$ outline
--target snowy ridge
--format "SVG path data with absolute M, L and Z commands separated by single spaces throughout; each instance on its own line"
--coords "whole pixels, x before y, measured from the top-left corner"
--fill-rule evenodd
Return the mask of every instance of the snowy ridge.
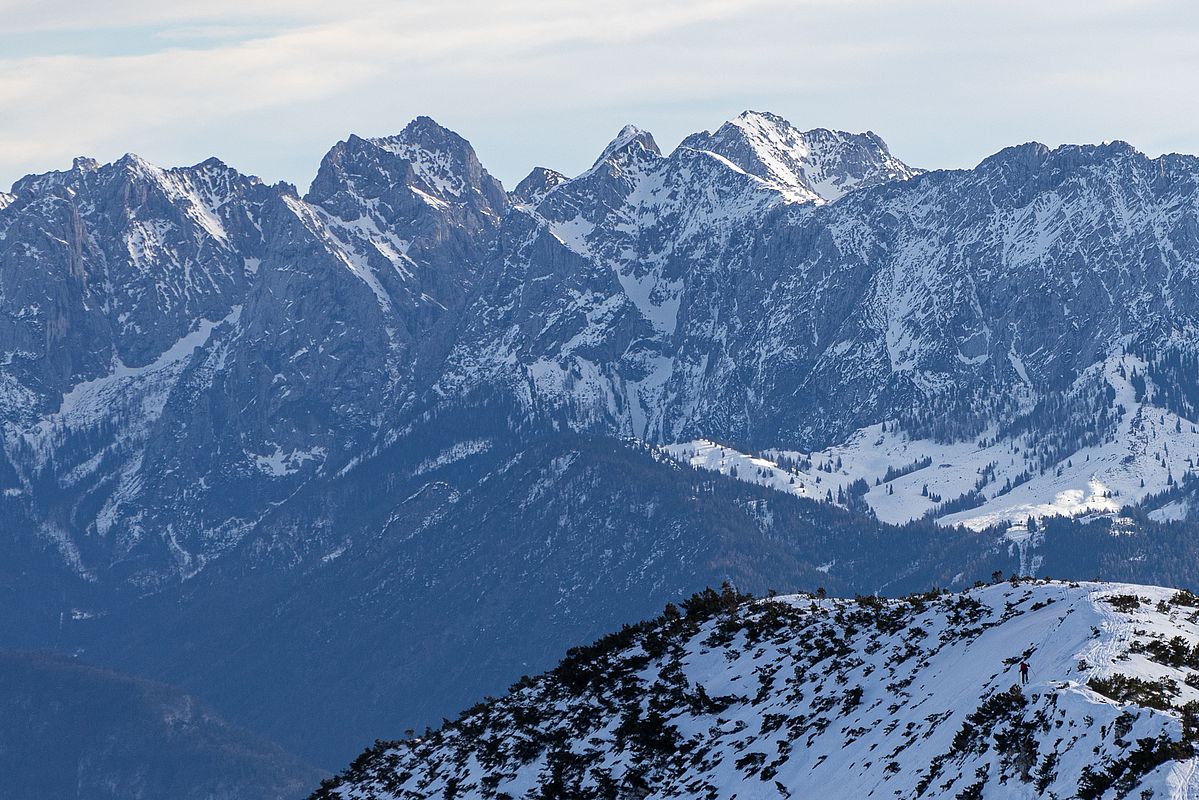
M 130 169 L 139 173 L 160 186 L 167 198 L 182 205 L 187 216 L 204 232 L 220 243 L 228 245 L 230 238 L 218 215 L 219 207 L 229 200 L 231 190 L 227 178 L 224 187 L 214 183 L 214 178 L 217 174 L 210 162 L 191 169 L 178 169 L 164 170 L 135 155 L 128 155 Z
M 782 193 L 792 202 L 831 202 L 856 189 L 892 180 L 904 180 L 918 175 L 922 171 L 909 167 L 891 155 L 884 142 L 873 133 L 855 134 L 818 128 L 803 133 L 778 115 L 747 110 L 712 134 L 696 134 L 684 141 L 684 146 L 713 151 L 750 175 L 755 175 Z
M 493 444 L 487 439 L 473 439 L 457 443 L 450 447 L 445 449 L 433 457 L 423 461 L 413 469 L 413 475 L 421 475 L 462 460 L 468 457 L 487 452 Z
M 825 600 L 803 595 L 752 601 L 733 592 L 699 594 L 658 618 L 570 651 L 557 670 L 516 684 L 507 696 L 481 703 L 441 729 L 411 741 L 378 744 L 315 797 L 372 800 L 442 796 L 509 797 L 773 798 L 964 797 L 1057 798 L 1192 797 L 1199 792 L 1199 598 L 1172 590 L 1132 585 L 1013 580 L 956 594 L 931 593 L 900 599 Z M 1021 686 L 1017 666 L 1023 660 L 1031 666 L 1028 684 Z

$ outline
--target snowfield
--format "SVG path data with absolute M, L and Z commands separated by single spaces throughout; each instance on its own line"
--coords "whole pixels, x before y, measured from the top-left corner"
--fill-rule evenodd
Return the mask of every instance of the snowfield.
M 316 796 L 363 800 L 441 797 L 553 797 L 868 798 L 1028 798 L 1199 797 L 1195 750 L 1199 729 L 1199 597 L 1169 589 L 1105 583 L 1011 580 L 957 594 L 933 593 L 900 599 L 827 600 L 805 595 L 754 601 L 730 591 L 697 595 L 677 611 L 571 652 L 556 671 L 518 683 L 506 697 L 476 705 L 456 721 L 418 740 L 379 744 Z M 1020 660 L 1032 667 L 1027 685 L 1020 685 Z
M 974 440 L 950 443 L 913 438 L 893 425 L 878 424 L 862 428 L 842 444 L 811 453 L 770 449 L 759 455 L 743 453 L 706 439 L 664 446 L 663 450 L 682 462 L 801 496 L 847 506 L 851 483 L 866 481 L 865 503 L 881 521 L 898 524 L 930 515 L 942 524 L 982 530 L 1005 522 L 1022 528 L 1029 518 L 1115 512 L 1166 490 L 1199 464 L 1199 433 L 1194 422 L 1148 402 L 1138 402 L 1128 376 L 1134 368 L 1144 373 L 1145 363 L 1130 355 L 1111 356 L 1103 365 L 1104 380 L 1115 389 L 1114 409 L 1124 408 L 1113 435 L 1099 445 L 1081 448 L 1042 470 L 1023 437 L 997 438 L 993 428 Z M 945 512 L 943 504 L 977 489 L 984 498 L 976 507 Z M 1173 503 L 1153 512 L 1158 519 L 1180 519 L 1188 513 L 1184 503 Z

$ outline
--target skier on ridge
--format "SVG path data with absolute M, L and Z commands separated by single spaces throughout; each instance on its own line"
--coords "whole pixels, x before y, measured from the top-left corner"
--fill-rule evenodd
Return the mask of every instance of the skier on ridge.
M 1028 682 L 1028 678 L 1029 666 L 1027 662 L 1021 661 L 1019 668 L 1020 677 L 1021 681 L 1021 685 L 1026 685 Z

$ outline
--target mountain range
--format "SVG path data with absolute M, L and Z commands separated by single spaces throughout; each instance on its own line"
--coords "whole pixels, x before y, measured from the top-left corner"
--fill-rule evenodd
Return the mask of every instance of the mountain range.
M 328 151 L 307 194 L 243 174 L 217 160 L 167 170 L 130 155 L 108 165 L 79 157 L 68 170 L 24 177 L 0 198 L 0 607 L 0 648 L 56 650 L 195 693 L 229 719 L 324 769 L 338 768 L 371 738 L 425 725 L 554 662 L 563 650 L 725 579 L 748 591 L 906 592 L 966 585 L 995 571 L 1195 586 L 1194 471 L 1199 456 L 1196 316 L 1199 312 L 1199 157 L 1148 157 L 1126 144 L 1009 147 L 970 169 L 924 171 L 903 164 L 876 134 L 799 129 L 771 113 L 747 112 L 664 153 L 649 133 L 628 125 L 578 177 L 539 167 L 509 192 L 483 168 L 468 141 L 423 116 L 389 138 L 349 137 Z

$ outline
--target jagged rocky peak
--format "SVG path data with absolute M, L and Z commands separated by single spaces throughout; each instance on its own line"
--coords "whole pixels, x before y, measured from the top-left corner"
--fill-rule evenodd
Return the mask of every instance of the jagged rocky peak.
M 114 166 L 131 174 L 139 175 L 154 174 L 163 171 L 158 166 L 153 164 L 136 153 L 128 152 L 112 163 Z
M 243 174 L 214 157 L 192 166 L 163 168 L 136 154 L 127 153 L 114 162 L 102 164 L 89 157 L 75 157 L 70 169 L 25 176 L 13 185 L 13 198 L 34 197 L 66 192 L 67 197 L 90 193 L 102 208 L 113 202 L 131 208 L 142 205 L 153 195 L 184 208 L 193 205 L 207 206 L 212 211 L 232 198 L 262 185 L 261 179 Z
M 538 213 L 547 219 L 565 221 L 580 217 L 595 224 L 627 203 L 630 195 L 643 179 L 664 163 L 660 149 L 650 133 L 631 124 L 624 126 L 604 148 L 591 167 L 573 179 L 561 181 L 562 191 L 543 192 L 538 203 Z
M 15 203 L 5 211 L 5 243 L 0 246 L 0 280 L 5 282 L 7 299 L 30 311 L 3 332 L 11 346 L 19 345 L 29 352 L 28 368 L 37 375 L 51 403 L 75 381 L 106 375 L 115 363 L 132 369 L 148 365 L 203 322 L 224 319 L 243 295 L 247 279 L 247 259 L 262 257 L 263 242 L 258 213 L 271 190 L 216 161 L 166 170 L 130 153 L 108 165 L 77 157 L 70 169 L 25 177 L 15 184 Z
M 794 200 L 827 202 L 835 200 L 853 190 L 889 181 L 906 179 L 921 173 L 892 156 L 885 142 L 873 132 L 857 134 L 818 128 L 802 132 L 780 116 L 766 112 L 745 111 L 713 133 L 701 132 L 686 138 L 680 146 L 712 152 L 728 160 L 741 169 L 773 185 Z
M 195 186 L 210 189 L 215 195 L 232 194 L 242 187 L 262 185 L 262 180 L 258 176 L 244 174 L 215 156 L 189 167 L 179 167 L 168 170 L 168 173 L 187 176 Z
M 624 126 L 616 136 L 604 149 L 593 165 L 592 170 L 606 164 L 617 165 L 637 162 L 661 156 L 661 151 L 651 133 L 631 124 Z
M 895 600 L 866 596 L 840 601 L 805 595 L 755 600 L 730 589 L 704 591 L 658 617 L 570 651 L 557 668 L 539 677 L 521 679 L 504 698 L 482 702 L 424 738 L 378 744 L 314 796 L 323 800 L 386 800 L 436 796 L 609 798 L 778 797 L 858 800 L 865 797 L 946 798 L 1019 797 L 1191 797 L 1199 785 L 1194 766 L 1199 735 L 1199 690 L 1193 677 L 1199 633 L 1199 597 L 1177 590 L 1132 585 L 1013 580 L 954 594 L 934 591 Z
M 1013 181 L 1029 180 L 1038 175 L 1063 176 L 1076 170 L 1094 167 L 1109 168 L 1117 165 L 1146 164 L 1153 163 L 1159 165 L 1159 173 L 1168 173 L 1171 167 L 1181 164 L 1192 180 L 1194 171 L 1199 165 L 1199 159 L 1192 155 L 1169 155 L 1153 160 L 1125 141 L 1117 140 L 1100 144 L 1065 144 L 1055 147 L 1034 141 L 1007 147 L 981 161 L 975 171 L 978 179 L 994 181 L 1006 180 Z
M 72 162 L 72 169 L 79 172 L 88 172 L 97 170 L 101 164 L 95 159 L 87 156 L 76 156 Z
M 200 177 L 202 181 L 213 169 L 212 161 L 225 166 L 215 159 L 190 167 L 163 168 L 134 153 L 127 153 L 112 164 L 103 166 L 94 171 L 100 182 L 111 182 L 118 185 L 122 182 L 150 189 L 155 188 L 160 190 L 173 200 L 182 199 L 197 187 L 191 186 L 193 177 Z M 225 168 L 225 181 L 228 182 L 229 170 Z
M 468 141 L 425 115 L 416 118 L 399 133 L 389 137 L 365 138 L 354 135 L 334 146 L 325 157 L 306 199 L 335 211 L 346 220 L 359 216 L 347 207 L 346 193 L 362 199 L 372 200 L 393 195 L 396 187 L 402 187 L 426 205 L 438 210 L 453 205 L 469 205 L 498 218 L 507 207 L 507 195 L 501 183 L 487 172 Z
M 36 238 L 38 229 L 59 229 L 56 241 L 66 243 L 68 260 L 76 274 L 90 273 L 90 292 L 120 291 L 130 282 L 147 282 L 134 292 L 147 306 L 179 304 L 145 292 L 151 284 L 159 291 L 172 280 L 167 274 L 177 272 L 181 282 L 177 288 L 184 295 L 207 291 L 211 282 L 223 283 L 225 278 L 213 278 L 213 271 L 238 270 L 246 257 L 258 257 L 262 243 L 257 221 L 262 206 L 277 188 L 266 187 L 257 177 L 245 175 L 213 157 L 193 166 L 162 168 L 131 152 L 106 165 L 89 158 L 75 158 L 71 169 L 26 176 L 14 184 L 12 206 L 13 223 L 24 230 L 23 236 Z M 104 304 L 110 310 L 121 303 L 114 300 Z M 43 268 L 49 254 L 42 249 Z M 218 258 L 214 249 L 225 251 Z
M 516 202 L 534 206 L 541 201 L 549 191 L 569 179 L 564 174 L 545 167 L 537 166 L 513 189 L 512 196 Z
M 1036 141 L 1008 147 L 982 160 L 976 168 L 963 174 L 962 185 L 977 193 L 985 186 L 990 200 L 1023 207 L 1038 197 L 1061 192 L 1068 200 L 1058 213 L 1078 219 L 1081 214 L 1097 227 L 1113 217 L 1120 219 L 1125 234 L 1146 235 L 1156 230 L 1146 241 L 1157 240 L 1162 226 L 1190 228 L 1182 209 L 1189 207 L 1199 190 L 1199 156 L 1188 154 L 1169 154 L 1152 158 L 1128 143 L 1120 140 L 1095 144 L 1067 144 L 1051 147 Z M 1151 266 L 1154 261 L 1129 252 L 1121 260 L 1121 273 L 1124 263 Z M 1065 257 L 1050 272 L 1056 272 L 1066 266 L 1082 267 L 1088 260 Z M 1186 272 L 1194 262 L 1191 256 L 1181 256 L 1178 266 Z M 1070 241 L 1054 233 L 1038 241 L 1049 243 Z M 1176 259 L 1182 252 L 1170 247 L 1162 257 L 1165 261 Z M 1048 218 L 1043 210 L 1025 223 L 1032 226 Z M 1169 272 L 1160 276 L 1147 276 L 1149 286 L 1168 279 Z M 1146 308 L 1137 316 L 1144 318 L 1158 313 L 1156 308 Z M 1126 303 L 1119 307 L 1130 310 L 1133 306 Z M 1189 242 L 1195 241 L 1189 234 L 1184 234 Z M 1189 285 L 1182 290 L 1189 295 Z
M 12 187 L 12 194 L 17 197 L 41 195 L 58 187 L 65 186 L 79 181 L 82 177 L 96 172 L 101 169 L 101 165 L 96 159 L 85 156 L 79 156 L 74 158 L 70 169 L 29 174 L 17 180 Z

